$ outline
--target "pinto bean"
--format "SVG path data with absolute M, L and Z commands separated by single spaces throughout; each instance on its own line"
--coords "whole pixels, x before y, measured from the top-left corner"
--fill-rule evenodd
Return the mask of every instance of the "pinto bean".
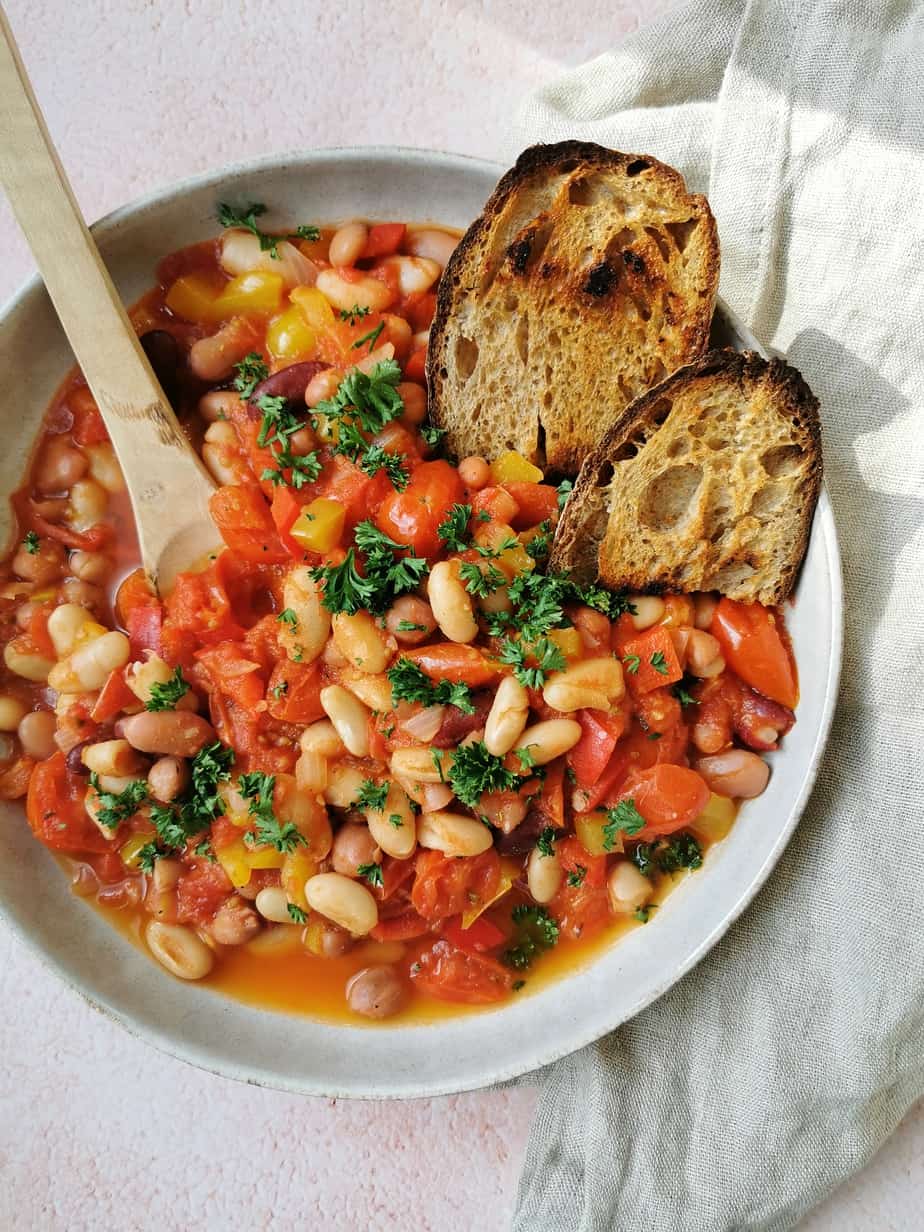
M 378 846 L 365 823 L 347 823 L 341 827 L 334 837 L 331 853 L 331 858 L 334 871 L 345 876 L 356 877 L 358 868 L 362 865 L 374 863 L 379 852 Z
M 19 548 L 13 558 L 12 567 L 17 576 L 41 587 L 56 581 L 65 573 L 65 552 L 61 544 L 51 539 L 41 539 L 35 553 L 30 553 L 24 545 Z
M 159 801 L 166 803 L 173 801 L 185 788 L 189 782 L 190 772 L 186 762 L 175 756 L 166 756 L 158 759 L 151 767 L 148 774 L 148 783 L 150 794 Z
M 431 606 L 422 599 L 412 595 L 405 595 L 398 598 L 386 614 L 385 623 L 387 630 L 403 645 L 417 645 L 430 637 L 436 628 L 436 623 Z M 402 624 L 407 625 L 422 626 L 419 628 L 400 628 Z
M 369 1018 L 380 1019 L 392 1016 L 400 1010 L 406 998 L 406 989 L 396 968 L 390 965 L 373 965 L 357 971 L 348 981 L 346 987 L 347 1002 L 353 1012 Z
M 231 946 L 243 945 L 259 932 L 261 927 L 260 918 L 256 911 L 243 899 L 237 895 L 231 895 L 218 909 L 208 929 L 212 937 L 220 944 Z
M 39 491 L 46 495 L 69 491 L 78 480 L 82 479 L 88 469 L 88 460 L 84 454 L 72 444 L 68 437 L 59 436 L 51 438 L 40 455 L 34 475 L 34 481 Z
M 210 723 L 200 715 L 182 711 L 163 711 L 159 712 L 145 712 L 125 718 L 122 722 L 122 732 L 126 740 L 135 748 L 142 752 L 182 758 L 192 758 L 208 743 L 216 739 L 216 733 Z
M 43 760 L 52 755 L 56 748 L 54 737 L 56 725 L 55 714 L 50 711 L 34 711 L 23 716 L 18 725 L 17 732 L 24 754 L 37 760 Z

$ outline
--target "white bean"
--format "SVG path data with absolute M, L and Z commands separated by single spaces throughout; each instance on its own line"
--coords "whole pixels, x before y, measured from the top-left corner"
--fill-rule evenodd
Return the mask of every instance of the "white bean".
M 89 475 L 110 494 L 115 494 L 125 490 L 125 481 L 112 444 L 107 441 L 101 444 L 84 446 L 84 451 L 89 459 Z
M 461 580 L 458 561 L 439 561 L 431 570 L 427 586 L 429 603 L 434 617 L 442 632 L 449 640 L 464 644 L 473 641 L 478 633 L 478 625 L 474 615 L 472 599 Z
M 411 255 L 435 261 L 441 268 L 445 268 L 458 243 L 458 238 L 444 231 L 436 229 L 423 228 L 408 233 L 404 246 Z
M 563 875 L 563 871 L 557 856 L 554 852 L 550 855 L 544 855 L 537 846 L 530 854 L 527 869 L 527 882 L 530 894 L 537 903 L 544 904 L 550 902 L 560 887 Z
M 770 776 L 770 769 L 766 762 L 755 753 L 742 749 L 733 748 L 715 755 L 701 758 L 694 764 L 694 769 L 704 778 L 710 789 L 718 795 L 734 798 L 748 799 L 757 797 L 765 790 Z
M 367 809 L 365 813 L 369 831 L 376 844 L 387 854 L 397 859 L 407 859 L 413 852 L 416 845 L 416 818 L 407 796 L 397 783 L 391 782 L 383 810 Z
M 214 958 L 212 951 L 193 931 L 181 925 L 160 923 L 152 920 L 145 929 L 145 940 L 155 959 L 171 973 L 184 980 L 198 980 L 209 974 L 213 966 Z
M 335 644 L 347 661 L 359 671 L 370 674 L 382 674 L 389 663 L 396 648 L 396 642 L 381 630 L 370 612 L 360 611 L 354 614 L 338 613 L 332 617 L 332 633 Z
M 26 705 L 17 698 L 4 694 L 0 699 L 0 732 L 11 732 L 16 730 L 27 711 Z
M 217 739 L 215 730 L 204 717 L 187 711 L 175 710 L 167 710 L 158 712 L 144 712 L 122 719 L 121 729 L 127 742 L 141 752 L 184 758 L 193 757 L 207 744 Z
M 126 664 L 130 655 L 129 639 L 121 632 L 111 631 L 81 645 L 69 656 L 53 667 L 48 676 L 49 686 L 60 692 L 92 691 L 101 688 L 110 673 Z
M 385 283 L 371 276 L 364 276 L 352 282 L 342 277 L 335 269 L 324 269 L 317 275 L 317 287 L 336 310 L 347 312 L 355 306 L 361 309 L 366 308 L 374 312 L 380 312 L 387 308 L 392 301 L 393 295 Z
M 686 654 L 686 665 L 691 674 L 701 679 L 707 679 L 720 674 L 725 668 L 725 661 L 719 641 L 712 635 L 702 630 L 695 628 L 689 631 Z
M 357 881 L 338 873 L 322 873 L 308 879 L 305 885 L 305 895 L 310 907 L 354 936 L 366 935 L 378 924 L 378 907 L 375 899 L 369 890 Z
M 135 749 L 124 739 L 113 739 L 88 745 L 81 751 L 81 760 L 90 771 L 102 775 L 110 775 L 122 777 L 133 777 L 139 775 L 145 767 L 145 763 L 139 756 Z
M 517 749 L 529 750 L 534 765 L 544 765 L 567 752 L 578 742 L 582 733 L 581 725 L 573 719 L 553 719 L 540 722 L 526 729 L 517 743 Z
M 329 758 L 337 757 L 344 752 L 345 746 L 332 722 L 327 719 L 317 721 L 304 728 L 300 738 L 300 748 L 303 753 L 316 753 Z
M 708 630 L 711 624 L 719 600 L 716 594 L 709 592 L 701 592 L 693 595 L 694 613 L 694 624 L 697 629 Z
M 258 892 L 255 901 L 256 909 L 264 918 L 272 922 L 286 924 L 293 924 L 293 918 L 289 912 L 287 895 L 281 887 L 265 887 Z
M 401 296 L 406 296 L 428 291 L 438 279 L 442 271 L 441 265 L 436 261 L 426 257 L 404 256 L 392 256 L 384 259 L 380 264 L 395 271 Z
M 619 860 L 610 870 L 607 880 L 607 889 L 611 910 L 617 914 L 630 914 L 647 902 L 651 896 L 653 889 L 651 881 L 641 873 L 634 863 L 628 860 Z
M 15 639 L 4 646 L 3 656 L 6 667 L 14 674 L 35 682 L 43 682 L 47 680 L 51 672 L 56 666 L 53 661 L 35 652 L 27 652 L 20 649 L 15 642 L 19 639 Z
M 503 678 L 496 692 L 485 725 L 485 746 L 493 756 L 503 756 L 512 749 L 525 729 L 529 711 L 529 698 L 526 689 L 513 675 Z
M 331 685 L 321 690 L 320 697 L 321 705 L 336 729 L 338 734 L 349 752 L 355 756 L 364 757 L 369 754 L 369 741 L 368 720 L 371 712 L 352 694 L 339 685 Z
M 112 561 L 108 556 L 100 552 L 88 552 L 81 550 L 72 551 L 69 561 L 70 570 L 81 581 L 97 585 L 106 581 L 111 573 Z
M 452 754 L 446 750 L 433 750 L 428 747 L 418 747 L 412 746 L 394 750 L 391 756 L 390 767 L 393 775 L 405 781 L 420 783 L 443 783 L 448 777 L 452 762 Z
M 490 827 L 479 821 L 465 815 L 444 811 L 421 813 L 417 827 L 417 840 L 421 847 L 438 850 L 449 856 L 475 856 L 489 849 L 493 844 L 493 833 Z
M 604 657 L 581 660 L 564 671 L 552 673 L 548 678 L 543 689 L 543 697 L 547 705 L 553 709 L 568 713 L 586 708 L 607 711 L 624 696 L 625 691 L 622 664 L 611 655 Z
M 336 808 L 346 809 L 351 808 L 359 794 L 367 776 L 357 766 L 342 762 L 338 762 L 329 767 L 328 782 L 323 794 L 326 803 Z
M 386 674 L 367 675 L 360 671 L 351 672 L 349 668 L 344 668 L 341 674 L 341 683 L 365 705 L 374 711 L 382 713 L 391 710 L 393 706 L 391 686 Z
M 48 632 L 58 658 L 62 659 L 73 651 L 80 635 L 87 624 L 95 623 L 92 613 L 82 606 L 72 603 L 65 603 L 54 609 L 49 616 L 47 624 Z
M 219 422 L 233 419 L 235 413 L 240 413 L 243 407 L 240 397 L 232 391 L 226 390 L 213 390 L 204 395 L 197 404 L 198 413 L 209 423 Z
M 276 256 L 269 250 L 261 249 L 259 239 L 248 231 L 232 228 L 223 234 L 220 260 L 223 270 L 234 276 L 257 270 L 281 275 L 287 290 L 299 285 L 312 286 L 317 276 L 317 266 L 293 244 L 286 240 L 278 240 L 275 246 Z
M 329 259 L 332 266 L 337 267 L 347 267 L 354 266 L 365 246 L 368 236 L 368 229 L 365 223 L 354 221 L 339 228 L 332 236 L 329 247 Z
M 81 479 L 70 489 L 69 510 L 69 521 L 76 530 L 83 531 L 101 522 L 105 515 L 108 505 L 108 494 L 105 488 L 94 479 Z
M 635 595 L 630 597 L 629 601 L 636 609 L 630 618 L 636 630 L 642 631 L 658 623 L 664 615 L 665 605 L 662 599 L 657 596 Z
M 296 566 L 286 576 L 283 588 L 283 610 L 294 614 L 294 623 L 290 621 L 280 622 L 278 637 L 291 660 L 307 664 L 313 662 L 323 651 L 331 629 L 331 614 L 321 603 L 321 590 L 313 579 L 307 566 Z

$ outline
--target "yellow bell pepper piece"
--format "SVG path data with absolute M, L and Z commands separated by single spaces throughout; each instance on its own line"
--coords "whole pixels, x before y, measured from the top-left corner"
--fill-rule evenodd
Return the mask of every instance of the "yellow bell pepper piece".
M 589 855 L 596 856 L 621 852 L 624 850 L 622 833 L 617 831 L 614 838 L 609 847 L 605 845 L 607 837 L 604 831 L 607 821 L 605 814 L 601 813 L 577 814 L 574 819 L 575 833 L 579 841 Z
M 566 659 L 573 659 L 580 658 L 583 653 L 583 643 L 579 632 L 575 627 L 551 630 L 548 634 L 548 639 L 557 646 Z
M 214 302 L 213 309 L 219 318 L 229 318 L 236 315 L 270 315 L 279 309 L 284 285 L 281 275 L 259 270 L 254 270 L 231 279 Z
M 509 857 L 501 857 L 501 874 L 496 893 L 488 900 L 471 906 L 462 913 L 462 928 L 467 930 L 484 911 L 504 896 L 510 889 L 522 870 L 522 865 Z
M 543 478 L 543 472 L 516 451 L 508 451 L 503 453 L 490 464 L 491 480 L 498 485 L 517 482 L 541 482 Z
M 289 298 L 298 308 L 308 326 L 316 331 L 320 331 L 331 326 L 336 322 L 332 307 L 324 295 L 314 287 L 296 287 L 290 293 Z
M 309 910 L 304 891 L 305 882 L 318 872 L 319 864 L 303 849 L 297 849 L 285 856 L 281 869 L 281 883 L 289 901 L 305 911 Z
M 141 851 L 152 839 L 151 834 L 135 833 L 120 847 L 119 854 L 123 863 L 127 868 L 135 870 L 140 868 L 139 856 Z
M 82 624 L 77 633 L 74 642 L 75 647 L 97 639 L 110 631 L 107 628 L 96 622 L 92 621 L 87 621 Z
M 345 507 L 338 502 L 327 498 L 318 498 L 307 505 L 298 516 L 289 531 L 290 536 L 302 547 L 313 552 L 324 553 L 328 552 L 339 543 L 345 523 L 346 512 Z
M 281 868 L 285 859 L 285 855 L 274 848 L 268 846 L 252 850 L 248 850 L 246 858 L 248 864 L 251 869 Z
M 195 322 L 214 322 L 220 319 L 215 310 L 215 303 L 218 293 L 215 283 L 204 274 L 190 273 L 179 278 L 172 284 L 165 298 L 166 305 L 172 313 L 188 321 Z
M 239 888 L 248 884 L 251 876 L 251 866 L 248 860 L 249 853 L 242 839 L 238 840 L 215 851 L 216 859 L 223 869 L 235 887 Z
M 294 359 L 310 356 L 314 351 L 316 344 L 316 333 L 306 323 L 303 315 L 296 306 L 287 309 L 273 319 L 267 328 L 266 344 L 269 351 L 276 359 Z
M 716 842 L 726 837 L 734 822 L 737 810 L 734 800 L 712 793 L 704 811 L 691 823 L 690 828 L 700 837 L 709 842 Z

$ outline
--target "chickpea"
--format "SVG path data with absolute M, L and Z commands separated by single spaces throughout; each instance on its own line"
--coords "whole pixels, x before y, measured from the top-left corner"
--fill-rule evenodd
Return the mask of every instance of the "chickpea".
M 48 758 L 56 751 L 55 735 L 56 721 L 54 713 L 50 711 L 35 711 L 23 716 L 17 727 L 17 733 L 24 752 L 28 756 L 38 761 Z
M 248 941 L 260 931 L 261 926 L 259 914 L 243 899 L 237 895 L 232 895 L 220 906 L 214 917 L 208 930 L 215 941 L 222 945 L 235 946 L 243 944 Z
M 197 405 L 199 415 L 209 423 L 220 422 L 233 419 L 235 412 L 239 413 L 242 409 L 242 401 L 236 393 L 226 390 L 213 390 L 203 396 Z
M 84 531 L 99 523 L 105 516 L 108 505 L 108 494 L 105 488 L 94 479 L 86 478 L 77 481 L 70 490 L 69 519 L 75 530 Z
M 490 479 L 490 470 L 488 462 L 482 457 L 477 455 L 471 455 L 461 460 L 458 466 L 458 473 L 465 487 L 473 491 L 480 490 L 488 486 Z
M 348 981 L 346 987 L 347 1002 L 353 1012 L 369 1018 L 380 1019 L 392 1016 L 401 1009 L 406 997 L 406 989 L 395 967 L 388 965 L 373 965 L 357 971 Z
M 397 390 L 404 403 L 403 421 L 412 426 L 417 426 L 425 420 L 427 409 L 427 399 L 426 390 L 419 384 L 412 382 L 402 382 L 397 385 Z
M 386 614 L 385 621 L 386 628 L 400 644 L 412 646 L 421 643 L 431 636 L 437 626 L 430 604 L 412 595 L 405 595 L 398 598 Z M 402 628 L 401 626 L 418 626 L 413 628 Z
M 149 793 L 157 800 L 163 803 L 169 803 L 182 793 L 188 784 L 190 776 L 188 764 L 183 760 L 174 756 L 166 756 L 158 759 L 151 767 L 148 774 Z
M 81 550 L 72 552 L 68 563 L 70 570 L 79 581 L 96 586 L 106 581 L 110 575 L 112 568 L 112 561 L 106 554 L 99 552 L 89 552 Z M 68 600 L 76 602 L 79 600 Z
M 346 823 L 335 835 L 331 852 L 331 860 L 335 872 L 351 877 L 356 877 L 359 866 L 380 862 L 381 854 L 379 848 L 365 823 Z
M 65 569 L 65 553 L 63 547 L 54 540 L 40 538 L 38 548 L 34 553 L 30 553 L 25 546 L 20 546 L 13 559 L 12 566 L 14 571 L 19 577 L 32 582 L 41 587 L 57 581 L 63 574 Z
M 39 491 L 46 495 L 67 491 L 87 473 L 89 463 L 84 454 L 72 444 L 68 437 L 58 436 L 52 438 L 46 445 L 41 454 L 34 474 L 35 484 Z
M 81 606 L 97 616 L 101 613 L 105 605 L 105 593 L 100 587 L 78 579 L 71 578 L 64 581 L 61 586 L 59 593 L 61 599 L 64 603 Z

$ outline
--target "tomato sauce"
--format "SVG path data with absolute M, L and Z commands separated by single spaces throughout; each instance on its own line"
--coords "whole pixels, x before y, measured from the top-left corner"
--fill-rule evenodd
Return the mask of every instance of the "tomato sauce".
M 99 411 L 78 371 L 68 375 L 46 413 L 33 467 L 13 499 L 18 539 L 0 570 L 0 798 L 24 800 L 31 829 L 68 867 L 76 890 L 172 974 L 267 1008 L 338 1021 L 425 1021 L 488 1009 L 578 969 L 630 929 L 646 925 L 667 893 L 733 825 L 739 801 L 763 791 L 769 772 L 761 756 L 791 728 L 799 687 L 781 613 L 711 595 L 628 596 L 580 586 L 544 570 L 563 495 L 534 462 L 509 451 L 491 459 L 445 459 L 426 415 L 425 354 L 437 282 L 453 236 L 394 222 L 342 233 L 306 227 L 287 237 L 261 235 L 255 215 L 220 238 L 167 256 L 131 319 L 189 438 L 217 482 L 210 510 L 226 547 L 179 576 L 170 594 L 158 597 L 143 576 L 128 498 Z

